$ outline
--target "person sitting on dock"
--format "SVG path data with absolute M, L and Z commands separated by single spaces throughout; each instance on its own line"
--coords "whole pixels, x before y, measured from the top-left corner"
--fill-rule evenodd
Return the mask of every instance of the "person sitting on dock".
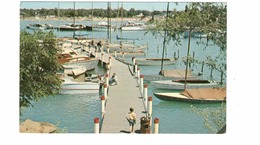
M 130 133 L 134 133 L 134 126 L 136 123 L 136 113 L 135 115 L 134 110 L 131 106 L 130 111 L 127 115 L 126 119 L 128 120 L 130 128 Z
M 97 44 L 98 50 L 98 52 L 101 52 L 101 47 L 102 49 L 103 45 L 101 41 L 100 40 Z
M 118 84 L 118 80 L 116 74 L 117 73 L 113 73 L 112 77 L 110 78 L 109 83 L 110 86 L 117 85 Z

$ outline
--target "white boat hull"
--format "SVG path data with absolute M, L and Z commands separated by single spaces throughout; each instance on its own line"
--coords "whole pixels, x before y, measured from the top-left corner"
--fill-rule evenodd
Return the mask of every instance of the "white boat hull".
M 184 90 L 184 85 L 186 84 L 178 82 L 174 82 L 171 80 L 163 80 L 161 81 L 152 81 L 150 82 L 153 87 L 160 89 L 167 89 L 180 90 Z M 218 84 L 213 82 L 208 82 L 210 83 L 187 83 L 186 88 L 187 89 L 204 88 L 211 88 L 219 86 Z
M 81 61 L 69 62 L 62 65 L 66 68 L 75 68 L 82 67 L 86 68 L 86 71 L 94 70 L 96 67 L 99 61 L 98 59 L 91 59 L 93 60 Z
M 63 84 L 62 82 L 61 88 L 61 92 L 59 93 L 64 94 L 94 94 L 99 93 L 99 85 L 98 83 L 86 82 L 64 82 Z
M 136 58 L 136 61 L 138 65 L 145 66 L 156 66 L 161 65 L 162 62 L 161 59 L 151 60 L 153 59 L 140 59 Z M 164 60 L 163 64 L 166 65 L 172 65 L 176 63 L 177 62 L 173 59 L 168 59 L 170 60 Z
M 121 27 L 121 30 L 124 31 L 139 31 L 146 30 L 146 28 L 144 27 Z

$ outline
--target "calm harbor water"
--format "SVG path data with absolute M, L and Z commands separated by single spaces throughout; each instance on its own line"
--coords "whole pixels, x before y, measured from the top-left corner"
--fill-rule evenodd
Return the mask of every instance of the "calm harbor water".
M 92 94 L 90 95 L 57 95 L 53 97 L 47 97 L 33 103 L 34 107 L 24 109 L 23 114 L 20 118 L 20 122 L 26 119 L 30 119 L 36 121 L 46 121 L 57 125 L 62 128 L 64 128 L 70 133 L 93 133 L 93 118 L 101 116 L 101 103 L 98 94 Z M 148 95 L 153 97 L 153 117 L 160 118 L 160 126 L 159 133 L 195 133 L 193 134 L 201 133 L 214 133 L 205 126 L 205 115 L 200 115 L 207 111 L 213 110 L 217 111 L 222 109 L 222 103 L 206 104 L 195 104 L 184 102 L 165 101 L 157 99 L 153 94 L 155 92 L 159 92 L 164 90 L 157 90 L 149 86 L 148 89 Z M 137 32 L 123 32 L 122 36 L 130 38 L 141 38 L 141 41 L 135 41 L 136 46 L 148 43 L 149 46 L 144 57 L 161 57 L 163 37 L 156 38 L 150 33 L 144 35 L 145 31 L 139 31 Z M 193 51 L 195 52 L 195 57 L 200 60 L 205 60 L 207 56 L 216 57 L 219 51 L 218 47 L 214 45 L 210 45 L 206 49 L 204 44 L 197 45 L 197 42 L 206 42 L 202 39 L 193 38 L 191 42 L 191 56 Z M 180 57 L 184 57 L 186 55 L 187 47 L 187 39 L 182 39 L 182 46 L 174 46 L 172 41 L 167 47 L 167 52 L 166 57 L 173 57 L 174 54 L 179 48 L 180 52 Z M 160 70 L 160 66 L 156 67 L 152 66 L 140 66 L 141 74 L 158 74 Z M 56 26 L 68 23 L 72 23 L 72 21 L 41 21 L 41 23 L 48 23 Z M 164 69 L 184 69 L 185 65 L 180 62 L 175 65 L 165 66 Z M 20 20 L 20 28 L 24 30 L 27 24 L 36 23 L 39 21 L 25 20 Z M 72 37 L 74 32 L 58 32 L 54 29 L 54 33 L 59 37 L 65 37 L 63 36 Z M 107 32 L 93 32 L 93 38 L 107 38 Z M 210 73 L 210 68 L 204 65 L 204 70 L 203 79 L 209 79 Z M 192 68 L 195 74 L 201 71 L 201 65 L 195 65 Z M 220 73 L 214 70 L 213 75 L 214 79 L 218 81 L 220 80 Z M 121 35 L 120 32 L 112 31 L 112 41 L 116 41 L 116 35 Z M 101 67 L 97 66 L 96 70 L 92 73 L 105 73 Z M 91 25 L 91 21 L 81 21 L 77 23 Z M 83 31 L 76 34 L 90 34 L 89 37 L 91 38 L 91 32 Z M 225 112 L 222 116 L 226 117 Z M 210 119 L 214 119 L 214 117 L 209 117 Z M 193 111 L 195 107 L 197 111 Z M 131 57 L 127 58 L 131 60 Z

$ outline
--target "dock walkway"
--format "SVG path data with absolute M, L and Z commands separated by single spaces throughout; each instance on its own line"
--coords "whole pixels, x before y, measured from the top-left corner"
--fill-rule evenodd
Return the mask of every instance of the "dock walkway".
M 114 86 L 110 86 L 109 88 L 108 97 L 106 105 L 106 112 L 103 121 L 101 129 L 101 133 L 117 133 L 129 131 L 129 125 L 126 119 L 126 116 L 129 111 L 129 107 L 133 107 L 137 116 L 137 121 L 135 126 L 135 130 L 139 130 L 140 128 L 140 117 L 144 116 L 143 112 L 144 110 L 143 100 L 142 100 L 138 84 L 137 84 L 136 80 L 132 75 L 129 70 L 128 66 L 112 58 L 112 66 L 110 71 L 111 73 L 109 74 L 116 73 L 116 76 L 117 74 L 119 84 Z
M 105 115 L 104 116 L 101 127 L 101 133 L 128 133 L 130 129 L 128 121 L 126 120 L 126 116 L 129 111 L 129 107 L 133 107 L 135 112 L 137 116 L 137 120 L 135 126 L 135 131 L 136 133 L 140 132 L 140 118 L 146 115 L 143 113 L 145 110 L 143 101 L 138 84 L 135 77 L 133 76 L 132 75 L 129 69 L 128 65 L 124 64 L 113 57 L 106 53 L 103 53 L 105 63 L 106 62 L 108 62 L 108 58 L 111 57 L 111 63 L 112 63 L 110 71 L 110 78 L 113 73 L 116 73 L 118 80 L 118 85 L 113 86 L 109 86 L 107 102 L 106 103 Z M 96 57 L 100 57 L 101 55 L 100 53 L 96 53 Z

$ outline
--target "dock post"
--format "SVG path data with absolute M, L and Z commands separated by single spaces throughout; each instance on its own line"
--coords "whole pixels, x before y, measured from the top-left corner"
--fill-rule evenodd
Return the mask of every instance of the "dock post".
M 137 80 L 139 80 L 140 76 L 140 68 L 137 68 L 137 75 L 136 76 Z M 138 81 L 138 82 L 139 82 L 140 81 Z
M 150 97 L 152 96 L 148 97 L 148 107 L 149 105 L 148 110 L 148 115 L 149 117 L 152 116 L 152 97 Z
M 108 45 L 107 47 L 107 53 L 109 54 L 110 53 L 110 49 Z
M 140 75 L 140 86 L 141 94 L 143 94 L 143 83 L 144 75 Z
M 122 52 L 122 57 L 124 60 L 125 56 L 125 52 Z
M 106 65 L 106 69 L 109 69 L 110 71 L 111 67 L 111 64 L 108 62 Z
M 117 53 L 115 49 L 114 54 L 115 59 L 117 57 Z
M 135 63 L 135 57 L 132 57 L 132 64 L 134 67 Z
M 105 96 L 101 96 L 101 109 L 102 119 L 105 113 Z
M 210 78 L 213 78 L 213 74 L 212 76 L 213 73 L 214 67 L 212 64 L 211 67 Z
M 178 50 L 178 59 L 179 57 L 179 48 Z
M 104 96 L 106 100 L 108 96 L 108 85 L 106 84 L 104 84 Z
M 202 63 L 201 72 L 202 74 L 203 72 L 204 64 L 204 60 Z
M 110 57 L 109 55 L 109 64 L 112 65 L 111 55 Z
M 95 134 L 99 134 L 99 118 L 94 118 L 94 132 Z
M 103 67 L 104 58 L 104 54 L 102 52 L 101 57 L 101 64 Z
M 223 74 L 224 74 L 222 70 L 221 71 L 221 78 L 220 82 L 221 86 L 223 83 Z
M 176 52 L 174 52 L 174 58 L 176 61 Z
M 137 73 L 137 62 L 135 62 L 134 69 L 134 73 Z
M 106 69 L 106 73 L 109 77 L 110 73 L 110 68 L 108 66 Z
M 147 98 L 148 88 L 148 84 L 144 84 L 143 95 L 144 99 L 145 109 L 147 112 L 147 105 L 148 101 Z
M 107 73 L 105 76 L 105 84 L 108 85 L 109 85 L 109 75 Z
M 160 119 L 156 118 L 154 120 L 154 134 L 158 134 L 159 130 L 159 120 Z

